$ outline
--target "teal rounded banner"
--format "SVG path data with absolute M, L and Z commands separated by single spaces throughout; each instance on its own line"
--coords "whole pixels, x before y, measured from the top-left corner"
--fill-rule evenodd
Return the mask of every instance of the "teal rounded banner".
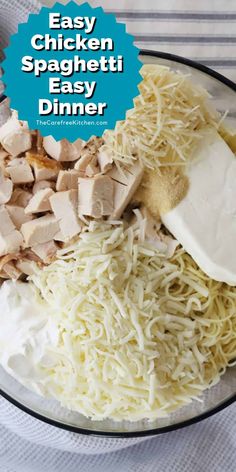
M 138 93 L 138 85 L 141 79 L 139 71 L 141 66 L 138 56 L 139 50 L 133 43 L 133 37 L 126 32 L 125 24 L 117 23 L 115 15 L 105 13 L 101 7 L 93 8 L 87 3 L 79 4 L 70 1 L 67 5 L 57 3 L 51 8 L 43 7 L 38 14 L 30 14 L 27 23 L 20 24 L 17 33 L 11 37 L 9 46 L 5 50 L 5 59 L 2 64 L 4 75 L 5 93 L 10 99 L 11 108 L 17 110 L 20 119 L 27 121 L 31 129 L 38 129 L 43 136 L 51 135 L 57 140 L 65 138 L 73 143 L 78 137 L 87 140 L 92 135 L 101 136 L 105 130 L 114 128 L 116 121 L 124 119 L 127 110 L 133 107 L 133 99 Z

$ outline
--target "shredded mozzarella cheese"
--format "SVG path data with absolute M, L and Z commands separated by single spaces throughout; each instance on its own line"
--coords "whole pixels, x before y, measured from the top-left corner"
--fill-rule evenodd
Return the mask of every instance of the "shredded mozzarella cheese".
M 177 249 L 171 259 L 141 238 L 140 221 L 127 229 L 121 224 L 115 228 L 107 223 L 91 223 L 88 231 L 82 233 L 80 239 L 71 246 L 59 251 L 57 260 L 31 277 L 31 282 L 37 287 L 39 295 L 49 306 L 53 321 L 58 331 L 58 347 L 47 346 L 53 362 L 42 366 L 45 393 L 59 400 L 62 405 L 97 420 L 109 417 L 115 420 L 125 420 L 154 419 L 165 416 L 177 408 L 188 403 L 205 389 L 218 381 L 227 364 L 236 358 L 236 326 L 235 305 L 236 295 L 233 288 L 211 280 L 201 272 L 191 258 L 181 249 Z

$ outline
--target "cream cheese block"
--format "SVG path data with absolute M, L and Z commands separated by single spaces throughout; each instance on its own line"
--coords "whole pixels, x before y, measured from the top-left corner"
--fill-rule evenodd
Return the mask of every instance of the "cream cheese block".
M 230 285 L 236 285 L 236 157 L 226 143 L 220 136 L 215 129 L 207 129 L 201 141 L 194 153 L 193 159 L 187 169 L 187 173 L 189 180 L 189 189 L 187 195 L 175 208 L 161 216 L 163 223 L 208 276 L 217 281 L 225 282 Z

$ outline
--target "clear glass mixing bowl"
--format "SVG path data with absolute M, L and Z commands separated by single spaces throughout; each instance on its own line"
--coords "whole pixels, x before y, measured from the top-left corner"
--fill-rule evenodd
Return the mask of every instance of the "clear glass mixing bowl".
M 187 406 L 180 409 L 166 418 L 159 419 L 153 422 L 144 421 L 132 422 L 117 422 L 109 420 L 99 421 L 92 421 L 79 414 L 60 407 L 56 401 L 44 399 L 26 389 L 8 375 L 4 370 L 0 367 L 0 394 L 25 412 L 43 421 L 58 427 L 82 434 L 89 434 L 109 436 L 130 437 L 160 434 L 186 426 L 202 420 L 223 409 L 236 400 L 236 366 L 227 370 L 218 384 L 204 393 L 199 401 L 194 401 Z M 228 110 L 228 120 L 236 127 L 236 85 L 232 82 L 219 74 L 201 65 L 183 58 L 164 53 L 149 51 L 142 51 L 141 58 L 144 63 L 161 64 L 169 66 L 172 70 L 179 70 L 184 73 L 189 73 L 193 82 L 201 85 L 209 91 L 213 98 L 214 106 L 223 113 Z

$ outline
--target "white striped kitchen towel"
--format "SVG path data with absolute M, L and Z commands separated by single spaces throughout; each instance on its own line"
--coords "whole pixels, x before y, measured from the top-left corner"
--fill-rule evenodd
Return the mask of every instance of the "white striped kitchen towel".
M 200 62 L 212 68 L 225 75 L 232 80 L 236 81 L 236 0 L 121 0 L 117 1 L 111 0 L 90 0 L 89 3 L 95 6 L 103 6 L 106 11 L 115 13 L 118 20 L 126 23 L 128 32 L 132 33 L 135 37 L 137 45 L 141 48 L 162 51 L 183 56 Z M 43 4 L 50 5 L 56 3 L 52 0 L 44 0 Z
M 211 67 L 236 82 L 236 0 L 142 0 L 90 0 L 90 4 L 96 6 L 103 6 L 106 11 L 115 13 L 118 20 L 126 23 L 128 31 L 135 36 L 136 44 L 141 48 L 162 51 L 187 57 L 198 61 Z M 27 11 L 38 11 L 37 2 L 33 0 L 20 0 L 16 2 L 10 2 L 6 0 L 2 0 L 0 23 L 0 51 L 7 43 L 1 39 L 6 36 L 6 32 L 13 32 L 16 28 L 17 23 Z M 43 0 L 42 3 L 48 6 L 54 4 L 55 0 Z M 21 14 L 17 13 L 16 4 L 21 8 Z M 78 3 L 83 3 L 83 0 L 78 0 Z

